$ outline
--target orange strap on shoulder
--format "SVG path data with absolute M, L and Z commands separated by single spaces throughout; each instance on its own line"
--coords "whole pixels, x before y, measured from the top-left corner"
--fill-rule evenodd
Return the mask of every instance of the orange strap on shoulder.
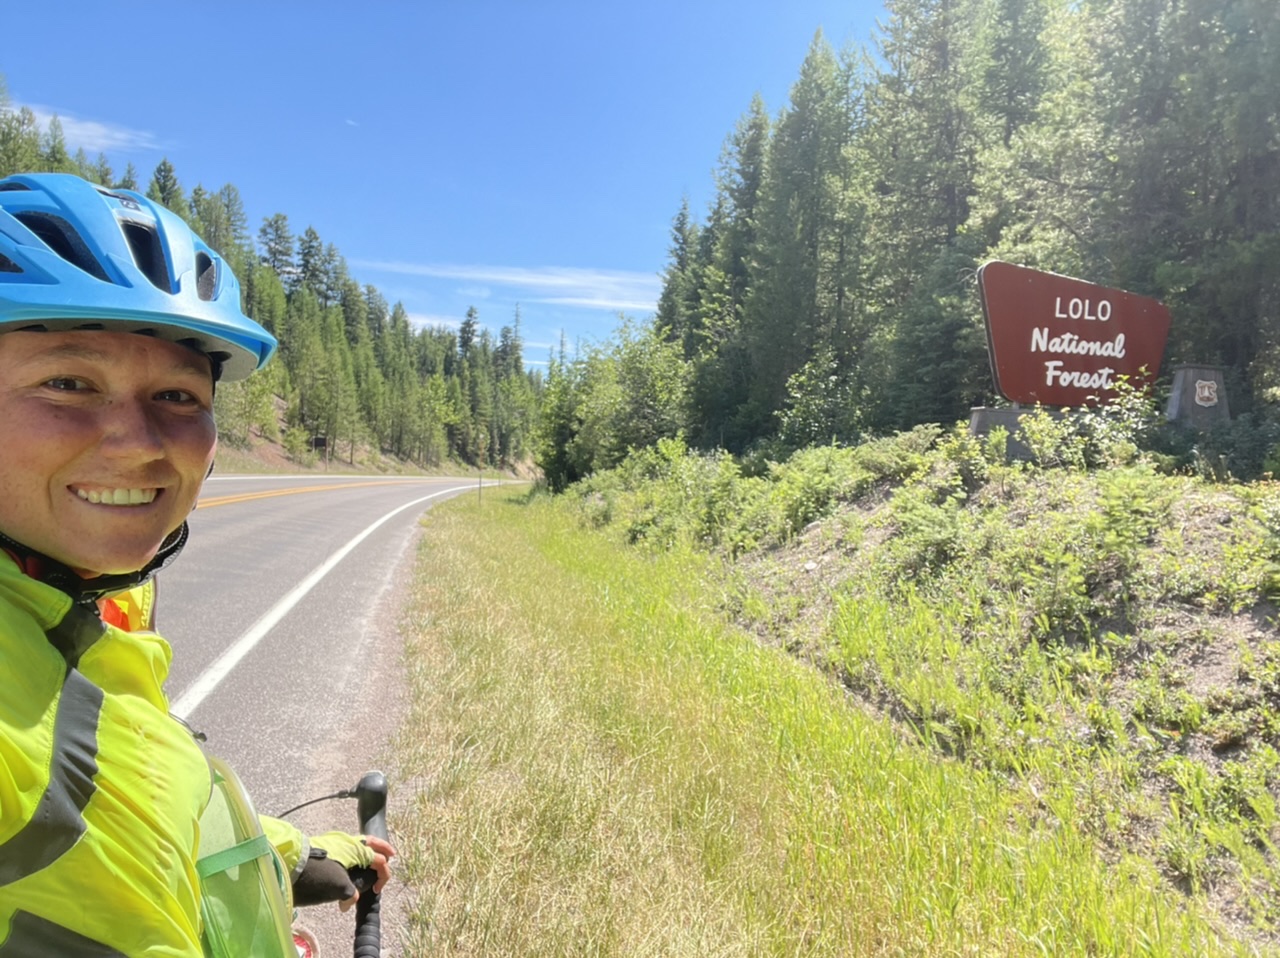
M 108 597 L 99 603 L 100 616 L 104 622 L 130 632 L 155 630 L 156 581 L 152 579 L 142 585 Z

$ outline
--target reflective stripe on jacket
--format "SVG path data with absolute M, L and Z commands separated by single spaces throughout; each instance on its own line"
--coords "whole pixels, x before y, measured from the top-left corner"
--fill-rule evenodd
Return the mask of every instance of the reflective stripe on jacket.
M 56 955 L 86 958 L 201 955 L 198 885 L 195 866 L 199 817 L 211 790 L 208 765 L 186 729 L 170 716 L 162 689 L 172 652 L 160 636 L 97 624 L 100 635 L 71 666 L 51 642 L 82 614 L 65 594 L 30 578 L 0 556 L 0 958 Z

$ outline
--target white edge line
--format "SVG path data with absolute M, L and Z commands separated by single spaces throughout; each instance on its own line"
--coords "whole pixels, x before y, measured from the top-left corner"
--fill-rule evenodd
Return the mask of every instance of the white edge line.
M 287 613 L 291 610 L 344 558 L 357 546 L 383 524 L 399 513 L 423 502 L 447 494 L 470 490 L 473 486 L 467 485 L 443 490 L 406 503 L 381 517 L 357 535 L 322 563 L 260 618 L 234 643 L 215 660 L 170 707 L 171 714 L 186 719 L 239 663 Z

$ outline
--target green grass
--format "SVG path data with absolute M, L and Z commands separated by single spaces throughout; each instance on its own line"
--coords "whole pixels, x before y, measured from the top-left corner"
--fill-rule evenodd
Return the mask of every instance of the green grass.
M 910 678 L 909 652 L 857 638 L 885 625 L 916 639 L 920 655 L 948 656 L 961 651 L 923 605 L 899 621 L 885 608 L 845 605 L 839 641 L 852 662 L 870 655 L 869 681 L 894 673 L 913 683 L 924 741 L 859 703 L 821 672 L 724 624 L 723 572 L 714 558 L 679 547 L 665 553 L 636 551 L 570 522 L 564 506 L 505 490 L 478 503 L 468 497 L 434 509 L 425 530 L 406 624 L 412 707 L 397 745 L 399 792 L 414 798 L 393 820 L 404 862 L 400 871 L 418 897 L 406 939 L 406 953 L 521 956 L 623 955 L 1206 955 L 1250 953 L 1214 929 L 1197 904 L 1170 892 L 1151 862 L 1133 855 L 1104 863 L 1069 794 L 1051 790 L 1035 799 L 1008 784 L 1008 771 L 942 758 L 928 736 L 982 725 L 983 715 L 964 715 L 963 672 L 952 680 Z M 1098 713 L 1099 729 L 1124 725 Z M 1095 775 L 1126 773 L 1105 764 Z
M 1039 462 L 1006 462 L 1003 434 L 981 439 L 929 425 L 857 446 L 808 448 L 777 464 L 695 453 L 669 440 L 571 488 L 564 499 L 580 523 L 646 552 L 685 547 L 719 557 L 726 572 L 716 608 L 767 646 L 782 648 L 843 684 L 855 702 L 937 756 L 1002 776 L 1010 802 L 1060 818 L 1068 808 L 1105 859 L 1148 861 L 1164 883 L 1212 909 L 1218 920 L 1258 948 L 1280 945 L 1280 828 L 1272 809 L 1280 799 L 1280 698 L 1274 637 L 1280 584 L 1280 486 L 1268 480 L 1245 484 L 1174 470 L 1172 458 L 1141 450 L 1121 408 L 1060 420 L 1038 414 L 1026 420 Z M 1244 801 L 1202 801 L 1238 790 L 1247 782 Z

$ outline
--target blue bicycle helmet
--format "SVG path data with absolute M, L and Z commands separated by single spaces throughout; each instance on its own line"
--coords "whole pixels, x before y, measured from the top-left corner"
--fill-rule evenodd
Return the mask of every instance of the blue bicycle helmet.
M 182 344 L 206 354 L 213 361 L 215 376 L 227 381 L 243 379 L 270 359 L 277 342 L 269 332 L 241 312 L 239 283 L 226 263 L 173 212 L 134 191 L 106 189 L 69 174 L 28 174 L 0 179 L 0 332 L 22 329 L 66 330 L 93 329 L 135 332 Z

